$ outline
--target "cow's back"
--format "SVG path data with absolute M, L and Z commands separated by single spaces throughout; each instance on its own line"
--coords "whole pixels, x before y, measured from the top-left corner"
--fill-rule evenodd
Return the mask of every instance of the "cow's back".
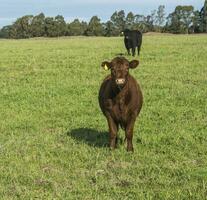
M 142 42 L 142 33 L 140 31 L 136 30 L 134 30 L 126 32 L 125 38 L 124 41 L 126 48 L 138 47 L 141 46 Z
M 140 46 L 142 43 L 142 33 L 140 31 L 134 30 L 133 32 L 132 30 L 131 37 L 132 39 L 134 44 L 137 46 Z

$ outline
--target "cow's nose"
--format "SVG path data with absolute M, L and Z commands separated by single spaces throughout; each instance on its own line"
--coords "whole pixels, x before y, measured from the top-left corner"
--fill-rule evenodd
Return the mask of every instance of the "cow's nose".
M 125 79 L 116 79 L 116 84 L 119 85 L 123 85 L 125 83 Z

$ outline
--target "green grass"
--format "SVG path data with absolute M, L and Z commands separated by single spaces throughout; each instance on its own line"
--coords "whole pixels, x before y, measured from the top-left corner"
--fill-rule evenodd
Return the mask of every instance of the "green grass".
M 100 84 L 104 77 L 109 73 L 101 69 L 100 65 L 103 60 L 110 60 L 118 54 L 126 52 L 123 46 L 123 38 L 73 38 L 51 39 L 21 40 L 0 40 L 0 183 L 0 199 L 98 199 L 102 200 L 127 199 L 190 199 L 195 200 L 207 199 L 207 39 L 207 35 L 193 36 L 182 36 L 160 35 L 156 36 L 144 36 L 139 68 L 131 71 L 141 85 L 144 96 L 144 105 L 135 127 L 133 142 L 135 150 L 133 154 L 127 153 L 123 143 L 114 151 L 110 151 L 107 146 L 107 123 L 99 108 L 97 97 Z M 120 131 L 120 136 L 124 139 L 124 132 Z

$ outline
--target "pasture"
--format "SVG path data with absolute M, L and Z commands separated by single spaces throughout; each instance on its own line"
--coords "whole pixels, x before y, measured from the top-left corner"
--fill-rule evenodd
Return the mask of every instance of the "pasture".
M 102 61 L 112 59 L 119 53 L 126 53 L 123 42 L 123 38 L 88 38 L 84 37 L 76 38 L 17 40 L 0 40 L 0 199 L 98 199 L 102 200 L 127 199 L 200 199 L 207 199 L 207 39 L 207 35 L 190 36 L 162 35 L 143 36 L 143 44 L 141 52 L 139 68 L 130 71 L 141 85 L 144 97 L 144 105 L 135 126 L 133 142 L 135 153 L 127 153 L 122 143 L 115 151 L 110 151 L 107 146 L 108 140 L 106 119 L 101 112 L 98 105 L 98 92 L 102 79 L 111 72 L 103 70 L 100 66 Z M 120 137 L 124 138 L 124 132 L 120 130 Z M 126 56 L 129 60 L 133 58 Z

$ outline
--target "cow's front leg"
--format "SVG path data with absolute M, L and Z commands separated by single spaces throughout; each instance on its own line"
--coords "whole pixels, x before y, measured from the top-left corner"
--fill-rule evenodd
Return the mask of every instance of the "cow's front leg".
M 111 149 L 115 149 L 115 148 L 117 144 L 117 136 L 118 126 L 114 120 L 111 116 L 107 116 L 107 118 L 109 129 L 109 146 Z
M 132 142 L 133 136 L 133 131 L 136 118 L 135 116 L 131 118 L 127 125 L 126 129 L 125 134 L 127 141 L 127 151 L 133 151 L 133 146 Z
M 127 50 L 128 55 L 132 55 L 130 53 L 130 49 L 128 47 Z

